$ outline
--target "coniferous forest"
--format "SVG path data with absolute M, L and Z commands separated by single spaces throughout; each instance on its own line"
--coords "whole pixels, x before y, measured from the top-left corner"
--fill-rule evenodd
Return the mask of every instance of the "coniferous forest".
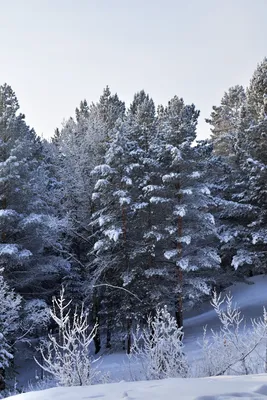
M 135 93 L 129 106 L 106 86 L 97 103 L 90 104 L 84 99 L 76 109 L 75 114 L 56 129 L 50 141 L 41 139 L 21 112 L 19 102 L 13 89 L 7 84 L 0 85 L 0 299 L 2 310 L 0 317 L 0 376 L 12 363 L 18 339 L 36 340 L 56 331 L 56 325 L 50 317 L 49 308 L 53 305 L 52 300 L 63 287 L 66 299 L 79 309 L 87 309 L 89 317 L 88 325 L 97 326 L 93 340 L 95 354 L 106 349 L 123 349 L 127 352 L 131 351 L 133 332 L 138 325 L 145 326 L 148 316 L 155 316 L 159 307 L 166 306 L 179 328 L 183 326 L 184 314 L 210 298 L 214 289 L 221 291 L 234 283 L 255 275 L 266 274 L 267 258 L 267 57 L 256 68 L 247 88 L 237 85 L 226 90 L 219 104 L 213 106 L 205 128 L 212 133 L 208 140 L 197 140 L 197 125 L 200 112 L 195 104 L 185 104 L 181 93 L 169 100 L 168 104 L 156 105 L 148 93 L 142 90 Z

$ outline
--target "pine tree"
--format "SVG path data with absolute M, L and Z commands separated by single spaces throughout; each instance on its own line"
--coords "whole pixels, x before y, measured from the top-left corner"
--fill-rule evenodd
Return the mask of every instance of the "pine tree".
M 216 152 L 222 156 L 219 161 L 220 167 L 213 188 L 213 193 L 217 196 L 218 210 L 217 219 L 220 223 L 221 251 L 223 265 L 227 270 L 231 265 L 234 270 L 238 270 L 238 275 L 255 273 L 264 270 L 265 258 L 265 246 L 266 240 L 264 231 L 266 226 L 265 205 L 266 200 L 264 183 L 266 179 L 265 142 L 264 137 L 266 129 L 264 120 L 265 116 L 265 94 L 266 90 L 265 79 L 267 63 L 265 59 L 258 67 L 253 76 L 245 98 L 243 89 L 239 87 L 232 88 L 224 95 L 220 107 L 213 108 L 217 113 L 213 112 L 209 121 L 212 126 L 212 132 L 217 132 L 217 136 L 211 137 L 215 147 L 219 140 L 220 148 L 227 150 Z M 223 132 L 219 129 L 223 126 Z
M 94 278 L 94 282 L 111 284 L 114 286 L 122 287 L 127 286 L 128 282 L 131 278 L 130 259 L 131 247 L 130 236 L 130 229 L 128 217 L 130 215 L 131 193 L 132 182 L 129 176 L 129 172 L 134 166 L 128 160 L 131 145 L 124 134 L 124 125 L 120 124 L 115 135 L 113 140 L 110 144 L 105 157 L 106 163 L 98 166 L 93 170 L 93 174 L 98 177 L 93 195 L 93 199 L 95 203 L 95 211 L 92 216 L 91 226 L 95 229 L 95 234 L 98 239 L 95 243 L 94 248 L 95 259 L 91 264 L 90 270 Z M 126 292 L 120 291 L 115 293 L 108 288 L 104 288 L 104 297 L 109 296 L 108 301 L 110 305 L 106 311 L 102 303 L 102 311 L 108 315 L 102 317 L 108 326 L 108 319 L 115 319 L 117 303 L 122 301 L 121 312 L 121 318 L 127 319 L 128 323 L 131 319 L 131 299 Z
M 0 314 L 0 390 L 5 389 L 5 370 L 11 365 L 13 358 L 13 350 L 10 344 L 14 343 L 15 337 L 19 329 L 19 314 L 21 306 L 21 297 L 12 290 L 10 288 L 5 281 L 3 277 L 3 270 L 0 270 Z
M 240 126 L 240 122 L 246 101 L 246 96 L 244 88 L 240 85 L 236 85 L 225 92 L 219 107 L 213 106 L 213 110 L 209 119 L 205 119 L 211 126 L 211 133 L 212 131 L 211 139 L 214 148 L 215 154 L 227 157 L 228 161 L 236 157 L 236 151 L 235 147 Z
M 165 110 L 161 109 L 159 119 L 158 134 L 153 144 L 153 150 L 159 163 L 158 174 L 158 184 L 150 193 L 150 203 L 157 205 L 156 214 L 162 216 L 156 228 L 158 234 L 161 250 L 157 255 L 157 263 L 161 265 L 162 283 L 165 293 L 168 292 L 168 302 L 176 312 L 176 319 L 179 327 L 183 325 L 183 301 L 193 304 L 204 294 L 208 294 L 209 290 L 206 279 L 198 275 L 196 271 L 207 270 L 219 267 L 220 259 L 217 253 L 216 234 L 214 219 L 210 212 L 212 201 L 209 190 L 205 181 L 207 177 L 207 164 L 204 159 L 202 146 L 191 146 L 196 137 L 197 118 L 199 114 L 194 105 L 185 105 L 182 99 L 174 97 L 169 103 Z
M 54 286 L 55 280 L 59 275 L 59 270 L 64 268 L 60 259 L 50 258 L 50 251 L 51 243 L 57 243 L 58 222 L 50 213 L 50 208 L 46 201 L 44 194 L 47 189 L 46 176 L 42 160 L 43 156 L 41 143 L 35 132 L 26 125 L 24 115 L 18 113 L 19 105 L 16 97 L 11 87 L 6 84 L 0 87 L 0 205 L 0 223 L 1 231 L 0 244 L 1 266 L 5 268 L 4 273 L 8 283 L 25 295 L 32 297 L 36 294 L 47 293 Z

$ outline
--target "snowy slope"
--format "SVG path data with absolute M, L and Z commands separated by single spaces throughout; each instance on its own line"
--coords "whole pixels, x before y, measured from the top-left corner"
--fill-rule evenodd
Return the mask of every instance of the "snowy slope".
M 231 287 L 227 292 L 231 291 L 234 297 L 235 302 L 239 305 L 247 320 L 253 318 L 262 316 L 263 306 L 267 306 L 267 276 L 260 275 L 249 279 L 250 284 L 239 283 Z M 186 316 L 184 327 L 185 331 L 185 351 L 190 363 L 201 358 L 201 353 L 197 341 L 202 338 L 203 330 L 203 325 L 208 325 L 209 328 L 215 328 L 219 326 L 218 320 L 209 302 L 208 302 Z M 259 377 L 262 386 L 266 380 L 266 388 L 267 386 L 267 377 L 258 375 L 252 378 L 237 377 L 233 378 L 225 377 L 213 379 L 185 380 L 170 380 L 168 385 L 175 385 L 174 393 L 181 393 L 182 389 L 185 393 L 192 386 L 196 389 L 201 388 L 202 396 L 207 395 L 212 387 L 219 391 L 221 386 L 225 391 L 225 384 L 227 379 L 227 390 L 234 391 L 238 390 L 238 386 L 241 378 L 242 383 L 240 386 L 243 391 L 245 387 L 242 380 L 256 382 Z M 99 369 L 103 372 L 109 373 L 112 382 L 118 382 L 122 380 L 129 381 L 135 379 L 141 379 L 142 373 L 140 366 L 136 365 L 129 366 L 129 362 L 125 353 L 113 353 L 104 355 L 100 361 Z M 166 390 L 166 383 L 159 382 L 135 383 L 121 383 L 117 385 L 107 385 L 108 388 L 114 388 L 114 397 L 106 397 L 111 395 L 109 389 L 101 395 L 103 399 L 123 398 L 121 393 L 133 385 L 134 389 L 138 394 L 142 387 L 145 393 L 148 387 L 153 399 L 161 399 L 161 397 L 155 397 L 153 386 Z M 64 397 L 68 393 L 85 390 L 86 389 L 68 389 L 58 388 L 44 393 L 49 393 L 48 397 L 36 397 L 42 395 L 39 393 L 26 394 L 33 397 L 20 397 L 26 400 L 34 399 L 38 400 L 53 399 L 60 399 L 69 400 L 69 397 Z M 27 361 L 21 369 L 20 382 L 26 387 L 29 380 L 33 380 L 34 374 L 38 369 L 35 363 Z M 87 389 L 91 394 L 81 394 L 81 398 L 86 399 L 101 397 L 97 388 L 102 388 L 105 386 L 95 386 Z M 201 395 L 197 392 L 187 392 L 191 397 L 184 397 L 185 399 L 197 398 L 193 396 Z M 251 395 L 247 398 L 266 398 L 264 397 L 256 397 Z M 247 390 L 254 390 L 254 386 L 250 386 Z M 131 391 L 128 398 L 133 399 Z M 201 400 L 213 400 L 207 397 Z M 147 397 L 138 397 L 136 394 L 138 400 Z M 58 397 L 63 392 L 63 397 Z M 76 396 L 70 398 L 76 400 Z M 182 397 L 176 397 L 177 400 Z M 54 397 L 54 393 L 58 396 Z
M 39 392 L 33 392 L 9 397 L 10 400 L 87 400 L 91 399 L 112 400 L 178 400 L 208 400 L 245 399 L 249 400 L 256 399 L 267 399 L 267 375 L 250 375 L 252 376 L 232 377 L 225 377 L 194 379 L 171 379 L 159 381 L 131 382 L 124 382 L 86 387 L 54 388 Z
M 262 317 L 263 313 L 263 307 L 267 307 L 267 275 L 259 275 L 248 279 L 249 284 L 245 283 L 239 283 L 232 286 L 226 290 L 226 293 L 231 293 L 233 297 L 234 303 L 236 303 L 241 310 L 243 315 L 244 315 L 248 326 L 250 325 L 250 319 Z M 208 302 L 203 304 L 197 309 L 194 310 L 187 315 L 184 321 L 185 341 L 184 339 L 186 353 L 190 362 L 194 357 L 198 358 L 198 353 L 199 347 L 196 342 L 203 336 L 203 326 L 207 325 L 208 329 L 218 329 L 220 325 L 218 318 L 212 308 L 211 304 Z

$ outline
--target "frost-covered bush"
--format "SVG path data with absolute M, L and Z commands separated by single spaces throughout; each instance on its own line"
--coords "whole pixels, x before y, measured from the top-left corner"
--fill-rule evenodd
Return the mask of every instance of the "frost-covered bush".
M 156 310 L 156 314 L 153 319 L 150 315 L 147 321 L 147 328 L 142 331 L 139 328 L 133 336 L 133 343 L 130 356 L 130 360 L 134 358 L 141 363 L 145 374 L 145 378 L 149 380 L 156 379 L 161 379 L 173 377 L 186 377 L 188 369 L 188 366 L 186 358 L 183 352 L 183 333 L 182 328 L 178 328 L 175 319 L 170 314 L 165 306 L 164 308 Z
M 48 334 L 48 340 L 40 346 L 40 351 L 42 359 L 42 365 L 38 360 L 34 359 L 42 369 L 52 375 L 56 382 L 61 386 L 80 386 L 89 385 L 95 382 L 99 373 L 97 370 L 92 368 L 93 360 L 89 353 L 89 348 L 95 336 L 96 330 L 96 325 L 90 330 L 88 322 L 88 315 L 82 307 L 79 313 L 76 307 L 72 315 L 70 305 L 72 301 L 66 301 L 64 295 L 64 289 L 62 289 L 59 298 L 53 298 L 53 307 L 51 310 L 51 316 L 58 326 L 59 332 L 58 336 Z
M 51 318 L 50 310 L 48 306 L 44 300 L 40 299 L 33 299 L 26 302 L 23 309 L 24 314 L 23 323 L 23 330 L 29 333 L 41 332 L 46 329 L 48 325 Z
M 220 293 L 219 295 L 214 291 L 211 303 L 220 321 L 220 327 L 218 331 L 212 330 L 208 332 L 205 326 L 203 338 L 201 345 L 203 356 L 200 369 L 199 374 L 203 376 L 208 376 L 221 375 L 229 373 L 234 374 L 249 374 L 259 372 L 259 368 L 257 365 L 262 347 L 265 347 L 265 356 L 261 358 L 263 368 L 260 370 L 267 372 L 267 355 L 266 351 L 267 327 L 267 314 L 264 308 L 263 318 L 251 321 L 251 327 L 247 326 L 239 308 L 233 302 L 232 296 L 228 294 L 223 298 Z

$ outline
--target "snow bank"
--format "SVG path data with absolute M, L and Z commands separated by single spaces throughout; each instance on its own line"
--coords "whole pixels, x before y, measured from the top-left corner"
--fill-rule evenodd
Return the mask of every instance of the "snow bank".
M 85 387 L 62 387 L 54 388 L 38 392 L 32 392 L 9 397 L 10 400 L 87 400 L 91 399 L 112 400 L 167 400 L 208 400 L 245 399 L 249 400 L 254 399 L 260 400 L 267 399 L 267 375 L 252 375 L 248 376 L 237 377 L 225 376 L 213 378 L 185 379 L 180 378 L 157 381 L 133 382 L 125 382 Z

